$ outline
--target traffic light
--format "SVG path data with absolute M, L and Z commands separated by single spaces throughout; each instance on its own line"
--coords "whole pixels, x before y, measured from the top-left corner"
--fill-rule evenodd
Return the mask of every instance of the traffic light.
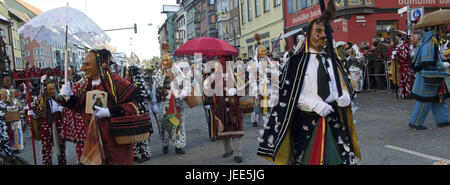
M 134 31 L 136 35 L 137 33 L 137 24 L 135 22 L 134 27 Z

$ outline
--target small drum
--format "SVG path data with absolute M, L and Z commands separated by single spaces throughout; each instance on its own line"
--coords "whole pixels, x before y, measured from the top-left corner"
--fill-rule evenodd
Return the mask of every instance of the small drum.
M 240 109 L 241 109 L 244 115 L 251 114 L 254 110 L 254 98 L 252 97 L 248 97 L 250 98 L 243 99 L 239 101 L 240 105 Z

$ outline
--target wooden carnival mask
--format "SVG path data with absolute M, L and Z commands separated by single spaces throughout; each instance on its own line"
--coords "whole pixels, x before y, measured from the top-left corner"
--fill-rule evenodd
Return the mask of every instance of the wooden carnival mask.
M 2 89 L 0 92 L 0 99 L 4 101 L 5 100 L 7 100 L 7 96 L 8 98 L 7 93 L 5 89 Z
M 83 65 L 80 70 L 85 72 L 86 79 L 87 78 L 93 80 L 98 79 L 100 76 L 100 74 L 96 60 L 96 57 L 94 53 L 89 53 L 83 63 Z
M 170 56 L 168 54 L 164 54 L 162 57 L 162 64 L 164 67 L 164 69 L 170 69 L 172 66 L 172 62 Z
M 258 59 L 259 58 L 265 58 L 267 53 L 266 47 L 262 45 L 260 45 L 257 50 Z
M 56 98 L 56 88 L 55 83 L 48 83 L 46 86 L 46 91 L 47 97 Z
M 318 51 L 322 51 L 325 47 L 327 43 L 327 39 L 326 37 L 324 24 L 321 22 L 313 22 L 311 26 L 312 26 L 310 33 L 309 39 L 309 43 L 311 48 Z

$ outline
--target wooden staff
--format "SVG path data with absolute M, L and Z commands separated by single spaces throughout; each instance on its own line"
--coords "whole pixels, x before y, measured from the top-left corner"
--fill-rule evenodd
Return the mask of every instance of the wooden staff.
M 331 30 L 331 27 L 329 22 L 324 22 L 326 36 L 327 38 L 327 42 L 329 49 L 331 59 L 334 64 L 333 66 L 334 76 L 337 78 L 336 83 L 337 88 L 339 97 L 343 96 L 341 81 L 339 77 L 339 73 L 337 67 L 337 59 L 335 51 L 333 48 L 333 38 Z M 343 121 L 346 128 L 345 131 L 347 135 L 350 139 L 351 136 L 350 131 L 350 126 L 348 122 L 348 118 L 346 112 L 342 110 Z M 322 14 L 326 11 L 325 6 L 325 2 L 324 0 L 320 0 L 319 3 L 320 3 L 320 7 Z M 352 145 L 350 145 L 351 149 L 354 149 Z
M 157 115 L 152 111 L 152 112 L 154 116 L 158 127 L 158 131 L 161 136 L 162 131 L 161 133 L 161 131 L 159 119 Z
M 281 32 L 277 40 L 277 41 L 273 47 L 271 52 L 270 55 L 272 54 L 280 39 L 282 35 L 282 34 Z
M 30 123 L 30 129 L 32 137 L 32 143 L 33 155 L 34 165 L 36 165 L 37 164 L 36 159 L 36 155 L 34 141 L 35 135 L 34 137 L 33 127 L 34 129 L 33 123 L 31 119 L 31 116 L 27 114 L 26 119 L 27 122 Z M 29 75 L 28 68 L 29 64 L 27 61 L 26 66 L 26 80 L 27 98 L 27 103 L 29 107 L 31 104 L 30 88 L 29 83 Z M 29 108 L 30 110 L 30 107 Z

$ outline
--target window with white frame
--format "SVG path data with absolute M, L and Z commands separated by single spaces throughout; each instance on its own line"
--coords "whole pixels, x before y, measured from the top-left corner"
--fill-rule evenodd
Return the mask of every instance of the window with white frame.
M 256 17 L 260 16 L 260 0 L 255 0 L 255 17 Z
M 245 11 L 244 7 L 245 3 L 243 1 L 241 4 L 241 10 L 242 24 L 244 25 L 246 23 L 245 20 Z
M 248 21 L 251 21 L 252 19 L 252 10 L 253 12 L 252 5 L 252 0 L 248 0 L 247 2 L 248 14 Z
M 268 12 L 270 9 L 269 0 L 264 0 L 264 12 Z
M 274 0 L 274 7 L 276 7 L 280 5 L 281 4 L 281 0 Z
M 22 68 L 21 65 L 21 59 L 17 57 L 15 59 L 15 68 L 17 69 L 21 69 Z

